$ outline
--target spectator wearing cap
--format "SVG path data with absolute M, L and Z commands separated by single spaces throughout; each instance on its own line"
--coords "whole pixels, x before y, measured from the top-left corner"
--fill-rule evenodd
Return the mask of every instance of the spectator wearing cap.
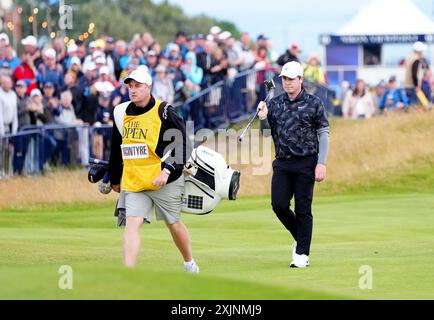
M 181 68 L 181 69 L 186 79 L 185 82 L 185 88 L 184 92 L 188 99 L 188 97 L 194 96 L 200 92 L 204 74 L 202 68 L 197 66 L 196 57 L 195 53 L 189 52 L 186 56 L 185 64 Z
M 70 68 L 71 59 L 78 56 L 78 47 L 74 42 L 67 47 L 67 55 L 64 60 L 63 63 L 64 70 L 69 70 Z
M 114 53 L 115 43 L 113 37 L 107 36 L 104 37 L 105 42 L 105 46 L 104 51 L 106 57 L 110 57 L 114 62 Z
M 11 74 L 15 71 L 15 69 L 19 66 L 21 62 L 19 58 L 15 56 L 14 52 L 10 44 L 7 44 L 3 49 L 1 54 L 0 65 L 3 65 L 4 63 L 8 63 Z
M 196 41 L 197 37 L 196 35 L 192 35 L 187 37 L 186 48 L 187 46 L 187 53 L 190 52 L 195 52 L 196 45 Z M 184 57 L 185 59 L 185 56 Z
M 6 61 L 2 61 L 4 62 L 0 62 L 0 76 L 4 76 L 3 75 L 7 76 L 11 76 L 12 74 L 11 72 L 9 63 Z
M 30 35 L 23 39 L 22 38 L 21 44 L 23 45 L 24 49 L 24 54 L 28 55 L 29 58 L 32 62 L 35 67 L 36 67 L 40 66 L 38 65 L 43 62 L 42 59 L 40 50 L 38 48 L 38 41 L 36 37 L 32 35 Z
M 15 90 L 17 97 L 18 128 L 18 131 L 31 124 L 29 110 L 27 109 L 29 98 L 26 94 L 27 88 L 26 83 L 20 79 L 15 85 Z M 26 138 L 22 136 L 18 136 L 15 139 L 14 146 L 13 170 L 15 174 L 22 174 L 24 167 L 25 160 L 27 149 L 28 142 Z
M 222 31 L 218 36 L 218 42 L 217 42 L 220 47 L 224 48 L 225 44 L 225 41 L 231 37 L 232 37 L 232 33 L 228 31 Z
M 38 83 L 36 77 L 38 73 L 36 68 L 31 54 L 27 52 L 23 52 L 21 59 L 21 64 L 17 67 L 13 73 L 13 78 L 15 81 L 22 80 L 26 81 L 27 87 L 27 93 L 29 96 L 32 90 L 38 88 Z
M 325 85 L 326 83 L 325 76 L 320 64 L 320 58 L 319 54 L 315 53 L 311 53 L 307 61 L 307 63 L 304 67 L 304 75 L 306 80 L 311 83 L 316 84 Z
M 195 46 L 194 51 L 196 55 L 200 54 L 200 53 L 204 52 L 205 43 L 206 41 L 206 37 L 202 34 L 198 34 L 196 35 Z
M 182 70 L 181 69 L 181 57 L 178 55 L 171 55 L 169 58 L 169 65 L 167 69 L 167 76 L 172 82 L 173 87 L 175 92 L 175 96 L 174 101 L 176 102 L 180 100 L 181 93 L 184 86 L 184 81 L 185 83 L 186 78 Z M 191 53 L 188 53 L 187 55 L 187 56 Z
M 110 71 L 110 75 L 114 75 L 114 62 L 112 56 L 112 54 L 108 54 L 105 50 L 106 50 L 107 44 L 105 40 L 101 38 L 95 41 L 96 47 L 96 51 L 99 52 L 102 57 L 104 57 L 105 61 L 104 64 L 107 65 Z M 110 39 L 108 40 L 112 40 L 114 39 Z M 110 44 L 109 47 L 111 46 Z
M 30 119 L 30 125 L 42 125 L 47 124 L 51 122 L 53 118 L 51 110 L 44 108 L 43 101 L 42 92 L 38 89 L 33 89 L 30 94 L 30 98 L 28 101 L 27 110 L 29 111 Z
M 90 41 L 92 42 L 89 42 L 88 48 L 88 52 L 91 57 L 93 54 L 96 50 L 97 49 L 95 41 Z
M 6 48 L 5 47 L 10 45 L 10 43 L 9 36 L 5 33 L 1 33 L 0 36 L 0 49 Z
M 86 96 L 90 94 L 89 89 L 97 79 L 97 70 L 96 66 L 94 62 L 88 62 L 90 63 L 84 65 L 83 68 L 84 75 L 79 80 L 79 90 Z
M 217 43 L 218 43 L 220 32 L 221 34 L 222 30 L 219 26 L 215 25 L 210 28 L 209 33 L 210 37 L 209 40 L 211 40 Z
M 99 70 L 99 76 L 97 82 L 109 83 L 114 88 L 110 91 L 113 91 L 118 85 L 117 81 L 112 78 L 110 74 L 110 70 L 109 70 L 108 66 L 102 66 Z
M 266 47 L 268 50 L 269 42 L 269 38 L 263 34 L 261 34 L 257 37 L 256 46 L 259 47 Z
M 43 88 L 43 97 L 42 102 L 44 106 L 44 108 L 46 108 L 49 110 L 53 110 L 57 107 L 58 103 L 58 98 L 56 94 L 56 88 L 54 84 L 50 82 L 45 82 Z
M 0 138 L 6 134 L 15 134 L 18 130 L 18 106 L 17 95 L 13 89 L 13 85 L 11 77 L 4 74 L 1 78 L 0 99 Z
M 174 98 L 174 90 L 172 82 L 169 78 L 166 77 L 166 67 L 160 63 L 155 69 L 155 74 L 153 82 L 152 91 L 152 95 L 156 98 L 162 101 L 166 101 L 172 105 Z
M 164 55 L 169 56 L 172 52 L 173 48 L 175 48 L 174 44 L 176 44 L 179 49 L 179 53 L 184 60 L 184 58 L 188 51 L 187 42 L 187 38 L 188 38 L 187 34 L 183 31 L 179 30 L 175 35 L 175 39 L 167 44 L 162 53 Z
M 421 88 L 422 79 L 424 71 L 425 70 L 429 69 L 429 65 L 427 61 L 423 55 L 427 48 L 426 44 L 418 41 L 413 44 L 413 52 L 411 56 L 406 60 L 405 85 L 406 93 L 410 100 L 410 104 L 414 105 L 418 104 L 418 99 L 416 95 Z
M 397 81 L 395 75 L 389 78 L 386 90 L 380 102 L 379 107 L 380 111 L 387 112 L 393 110 L 401 110 L 408 107 L 408 99 L 403 90 L 397 86 Z
M 20 80 L 16 82 L 15 87 L 15 91 L 17 96 L 17 100 L 18 122 L 18 131 L 19 131 L 25 126 L 31 125 L 30 124 L 30 117 L 27 109 L 27 105 L 29 98 L 26 94 L 27 88 L 26 82 L 22 80 Z
M 57 63 L 56 55 L 56 51 L 52 48 L 48 48 L 43 51 L 43 60 L 44 62 L 39 65 L 37 79 L 39 83 L 43 85 L 47 82 L 53 83 L 57 92 L 63 87 L 64 83 L 64 76 L 63 69 L 61 65 Z
M 300 52 L 298 44 L 294 43 L 292 43 L 287 51 L 279 57 L 277 61 L 278 65 L 282 66 L 289 62 L 294 61 L 300 62 L 299 61 L 298 54 L 299 56 Z

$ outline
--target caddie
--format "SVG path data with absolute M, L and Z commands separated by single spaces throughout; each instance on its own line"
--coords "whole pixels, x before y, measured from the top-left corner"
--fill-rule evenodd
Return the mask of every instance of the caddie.
M 171 233 L 172 237 L 184 260 L 184 271 L 192 273 L 199 273 L 199 267 L 193 258 L 189 233 L 186 227 L 180 220 L 180 212 L 182 205 L 181 195 L 184 187 L 184 181 L 183 168 L 186 160 L 190 155 L 190 149 L 187 144 L 185 127 L 182 119 L 178 117 L 173 107 L 166 103 L 155 99 L 151 94 L 152 78 L 145 68 L 139 67 L 125 78 L 124 83 L 128 85 L 130 101 L 126 102 L 115 107 L 114 112 L 115 120 L 112 131 L 112 142 L 109 166 L 109 177 L 111 185 L 114 191 L 123 193 L 124 204 L 126 212 L 126 225 L 124 233 L 124 264 L 127 268 L 136 266 L 137 259 L 140 252 L 140 229 L 143 223 L 151 223 L 154 207 L 157 220 L 164 220 Z M 168 149 L 169 153 L 170 157 L 166 157 Z M 165 136 L 167 132 L 169 137 Z

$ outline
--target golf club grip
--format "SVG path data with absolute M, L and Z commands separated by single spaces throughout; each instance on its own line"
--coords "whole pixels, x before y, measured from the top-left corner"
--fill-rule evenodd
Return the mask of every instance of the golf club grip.
M 89 158 L 89 164 L 98 164 L 106 166 L 110 165 L 109 164 L 109 162 L 107 161 L 94 158 Z

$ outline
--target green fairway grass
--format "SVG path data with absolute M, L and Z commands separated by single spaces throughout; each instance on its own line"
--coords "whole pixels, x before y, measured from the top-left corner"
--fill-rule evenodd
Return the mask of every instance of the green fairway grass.
M 269 197 L 242 197 L 234 202 L 224 202 L 209 216 L 184 215 L 183 219 L 190 230 L 195 258 L 202 268 L 199 275 L 185 274 L 182 269 L 182 261 L 164 224 L 160 222 L 142 227 L 142 246 L 138 267 L 133 270 L 122 268 L 122 229 L 116 229 L 112 202 L 102 205 L 76 205 L 0 211 L 0 299 L 434 299 L 434 195 L 421 193 L 411 194 L 401 194 L 316 197 L 314 203 L 314 233 L 311 254 L 311 266 L 306 269 L 289 269 L 292 240 L 272 212 Z M 57 283 L 62 275 L 57 272 L 62 265 L 70 265 L 73 271 L 73 290 L 60 290 Z M 373 289 L 359 289 L 360 266 L 370 266 L 373 271 Z

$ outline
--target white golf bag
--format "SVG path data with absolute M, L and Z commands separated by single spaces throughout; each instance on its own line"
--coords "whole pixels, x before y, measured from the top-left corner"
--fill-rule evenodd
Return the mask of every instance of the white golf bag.
M 234 170 L 228 166 L 222 155 L 209 148 L 200 146 L 193 150 L 190 158 L 184 166 L 192 171 L 192 175 L 185 177 L 185 182 L 184 193 L 182 196 L 183 203 L 182 208 L 182 212 L 200 215 L 208 214 L 213 211 L 222 199 L 235 200 L 239 187 L 240 173 Z

